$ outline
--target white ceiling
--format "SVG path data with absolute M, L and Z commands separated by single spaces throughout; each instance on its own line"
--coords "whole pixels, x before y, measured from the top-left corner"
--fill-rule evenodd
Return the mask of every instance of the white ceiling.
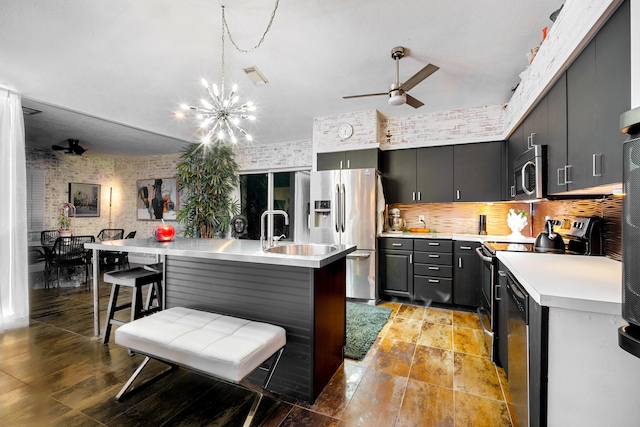
M 564 0 L 454 0 L 281 0 L 271 29 L 260 48 L 251 53 L 239 53 L 226 38 L 225 72 L 227 85 L 238 82 L 241 101 L 253 100 L 257 106 L 256 122 L 246 126 L 258 144 L 312 139 L 313 117 L 375 109 L 390 117 L 508 102 L 521 73 L 528 64 L 526 53 L 541 40 L 543 26 L 551 27 L 550 14 L 561 6 Z M 92 0 L 1 0 L 0 5 L 0 84 L 8 85 L 23 94 L 23 105 L 44 111 L 25 118 L 27 145 L 49 148 L 52 144 L 65 145 L 68 138 L 80 139 L 80 145 L 89 150 L 85 155 L 136 155 L 178 152 L 185 142 L 197 140 L 196 127 L 190 120 L 178 121 L 173 115 L 181 103 L 196 104 L 204 94 L 199 78 L 221 82 L 221 5 L 225 4 L 226 16 L 234 40 L 243 49 L 254 47 L 264 32 L 276 0 Z M 395 78 L 395 67 L 390 55 L 393 46 L 405 46 L 410 52 L 400 63 L 400 80 L 405 80 L 430 62 L 441 68 L 408 93 L 426 104 L 420 108 L 388 106 L 386 96 L 344 100 L 341 96 L 386 91 Z M 270 84 L 255 87 L 241 69 L 257 65 Z

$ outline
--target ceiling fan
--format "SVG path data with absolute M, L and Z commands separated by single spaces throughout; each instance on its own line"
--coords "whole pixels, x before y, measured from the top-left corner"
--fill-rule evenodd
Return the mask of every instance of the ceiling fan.
M 372 96 L 389 95 L 389 104 L 393 106 L 398 106 L 406 103 L 415 108 L 419 108 L 425 104 L 407 93 L 407 92 L 439 69 L 437 66 L 430 64 L 427 65 L 411 77 L 405 83 L 400 83 L 399 78 L 399 60 L 405 56 L 405 47 L 398 46 L 391 49 L 391 57 L 395 60 L 396 66 L 396 79 L 395 83 L 391 84 L 388 92 L 348 96 L 342 97 L 345 99 Z
M 66 150 L 65 154 L 81 155 L 87 150 L 85 149 L 79 145 L 79 141 L 76 139 L 77 140 L 72 139 L 68 139 L 68 147 L 65 147 L 57 145 L 52 145 L 52 149 L 57 151 Z

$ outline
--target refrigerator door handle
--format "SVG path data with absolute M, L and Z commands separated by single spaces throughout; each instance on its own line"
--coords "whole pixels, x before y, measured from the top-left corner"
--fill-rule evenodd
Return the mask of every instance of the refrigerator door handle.
M 340 193 L 339 186 L 340 185 L 336 184 L 335 191 L 335 205 L 333 211 L 334 212 L 335 230 L 337 233 L 341 230 L 339 229 L 340 219 Z
M 345 230 L 346 208 L 346 188 L 344 184 L 342 184 L 341 211 L 341 230 L 344 234 Z

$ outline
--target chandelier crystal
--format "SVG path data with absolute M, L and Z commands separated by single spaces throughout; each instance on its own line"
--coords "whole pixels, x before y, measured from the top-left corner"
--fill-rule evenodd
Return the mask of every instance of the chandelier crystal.
M 225 29 L 234 47 L 240 52 L 245 53 L 254 51 L 261 45 L 272 24 L 280 0 L 276 0 L 275 5 L 268 26 L 257 45 L 249 50 L 245 50 L 238 47 L 232 36 L 225 18 L 225 7 L 222 5 L 222 37 L 221 85 L 219 90 L 216 84 L 210 85 L 203 77 L 201 81 L 210 98 L 200 100 L 201 107 L 192 106 L 185 104 L 180 105 L 182 110 L 192 112 L 199 123 L 199 128 L 206 132 L 202 142 L 209 143 L 214 136 L 221 140 L 229 139 L 233 144 L 237 143 L 236 133 L 242 134 L 248 142 L 254 140 L 241 125 L 242 120 L 254 121 L 256 117 L 252 114 L 256 109 L 253 102 L 239 103 L 239 97 L 237 93 L 238 85 L 234 84 L 228 94 L 225 96 Z M 184 113 L 177 113 L 177 117 L 184 117 Z

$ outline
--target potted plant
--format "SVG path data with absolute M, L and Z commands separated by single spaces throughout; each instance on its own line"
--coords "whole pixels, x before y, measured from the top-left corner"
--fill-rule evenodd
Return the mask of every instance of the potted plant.
M 67 237 L 72 235 L 71 224 L 71 212 L 75 213 L 75 208 L 72 204 L 68 203 L 62 203 L 58 220 L 59 222 L 59 228 L 60 236 Z
M 176 167 L 176 179 L 181 196 L 182 203 L 176 219 L 184 225 L 184 236 L 189 237 L 212 238 L 216 235 L 224 235 L 228 230 L 232 217 L 240 212 L 239 202 L 231 198 L 231 193 L 238 184 L 238 167 L 232 147 L 220 140 L 216 140 L 210 144 L 194 144 L 186 148 L 181 154 L 181 160 Z

